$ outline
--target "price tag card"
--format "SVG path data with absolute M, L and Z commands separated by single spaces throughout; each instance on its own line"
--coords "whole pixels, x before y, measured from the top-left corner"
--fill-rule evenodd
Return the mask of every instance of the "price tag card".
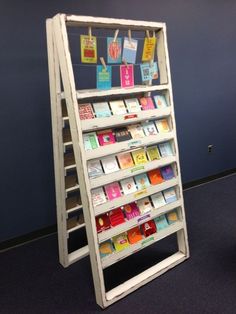
M 134 74 L 133 65 L 121 65 L 120 68 L 120 74 L 121 86 L 122 88 L 133 87 L 134 85 Z
M 126 36 L 124 39 L 123 52 L 123 54 L 122 59 L 129 63 L 135 64 L 136 58 L 137 49 L 138 41 L 134 39 L 129 40 L 128 36 L 127 38 Z
M 122 46 L 122 42 L 121 38 L 117 38 L 115 42 L 113 41 L 113 37 L 108 37 L 107 40 L 107 63 L 121 63 L 121 58 Z
M 153 60 L 155 48 L 156 42 L 156 37 L 146 37 L 144 41 L 144 44 L 142 57 L 142 61 L 149 61 Z
M 111 89 L 112 75 L 112 73 L 111 66 L 106 66 L 106 70 L 103 65 L 98 65 L 97 68 L 97 88 L 100 89 L 104 90 L 105 89 Z
M 91 36 L 91 38 L 87 35 L 80 35 L 81 54 L 81 62 L 84 63 L 97 63 L 97 43 L 96 38 L 95 36 Z

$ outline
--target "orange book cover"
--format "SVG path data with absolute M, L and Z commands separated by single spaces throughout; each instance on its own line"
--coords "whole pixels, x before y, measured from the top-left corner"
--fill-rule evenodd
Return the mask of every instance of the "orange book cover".
M 130 153 L 122 153 L 118 155 L 117 156 L 119 163 L 121 169 L 124 169 L 129 168 L 134 166 L 134 163 L 132 157 Z
M 140 230 L 139 227 L 135 227 L 133 228 L 127 232 L 128 239 L 130 244 L 132 244 L 136 243 L 141 240 L 142 240 L 142 235 Z
M 161 175 L 160 169 L 155 169 L 150 171 L 149 170 L 148 174 L 151 184 L 154 185 L 161 183 L 164 181 Z

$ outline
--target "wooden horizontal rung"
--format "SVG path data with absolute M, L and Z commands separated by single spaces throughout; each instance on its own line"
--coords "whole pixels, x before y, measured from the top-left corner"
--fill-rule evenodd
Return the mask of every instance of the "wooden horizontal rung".
M 70 265 L 79 260 L 83 258 L 88 255 L 89 255 L 89 249 L 88 245 L 85 246 L 69 254 L 68 255 L 68 261 L 69 265 Z
M 80 196 L 78 195 L 74 196 L 73 196 L 66 199 L 66 209 L 68 213 L 71 212 L 75 211 L 81 208 L 82 208 Z
M 70 128 L 64 128 L 63 131 L 63 143 L 69 142 L 72 141 L 71 135 Z
M 77 216 L 75 216 L 67 219 L 67 232 L 69 233 L 79 229 L 83 227 L 85 227 L 84 219 L 83 214 L 84 213 L 81 213 Z
M 69 175 L 65 177 L 65 186 L 66 190 L 79 184 L 78 183 L 77 175 Z
M 75 160 L 74 153 L 66 153 L 68 154 L 64 154 L 64 164 L 65 168 L 71 167 L 71 166 L 75 167 Z
M 70 233 L 75 231 L 81 228 L 85 227 L 85 223 L 84 223 L 80 225 L 77 225 L 74 227 L 67 230 L 67 233 L 70 234 Z

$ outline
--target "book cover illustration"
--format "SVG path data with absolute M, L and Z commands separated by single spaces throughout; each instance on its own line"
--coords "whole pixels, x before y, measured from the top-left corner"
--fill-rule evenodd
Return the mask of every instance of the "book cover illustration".
M 146 173 L 142 173 L 142 174 L 137 175 L 134 177 L 138 190 L 141 190 L 146 188 L 150 186 L 150 181 L 149 183 L 148 177 Z
M 88 174 L 90 178 L 99 176 L 103 174 L 103 172 L 101 164 L 99 160 L 90 160 L 87 162 Z
M 154 59 L 154 54 L 156 42 L 156 37 L 145 37 L 144 42 L 142 58 L 142 61 L 150 61 Z
M 135 202 L 132 202 L 132 203 L 124 205 L 124 211 L 127 219 L 129 220 L 134 218 L 140 215 L 139 209 Z
M 141 111 L 141 110 L 139 102 L 137 98 L 128 98 L 130 99 L 125 99 L 125 103 L 129 113 L 135 113 Z
M 178 216 L 176 210 L 174 210 L 166 214 L 167 219 L 169 224 L 172 224 L 178 221 Z
M 129 131 L 133 139 L 137 139 L 145 137 L 145 135 L 142 127 L 141 124 L 131 124 L 133 125 L 129 125 L 128 128 Z
M 107 37 L 107 63 L 121 63 L 122 45 L 122 39 L 119 37 L 118 36 L 114 42 L 114 37 Z
M 111 210 L 108 214 L 111 226 L 114 227 L 125 222 L 125 220 L 123 212 L 121 208 L 116 208 L 118 209 Z
M 120 187 L 118 182 L 114 182 L 104 186 L 106 193 L 107 196 L 110 201 L 121 196 L 121 192 Z
M 153 101 L 151 97 L 142 97 L 139 99 L 142 109 L 144 110 L 148 110 L 155 109 L 155 107 Z
M 156 107 L 156 108 L 160 109 L 164 108 L 168 106 L 166 100 L 166 98 L 162 95 L 155 95 L 154 98 L 155 103 Z
M 168 228 L 168 223 L 166 218 L 165 215 L 161 215 L 161 216 L 155 218 L 154 220 L 156 225 L 157 231 L 159 231 L 166 228 L 167 226 Z
M 135 227 L 131 229 L 127 232 L 128 239 L 130 244 L 134 244 L 140 241 L 141 239 L 142 241 L 142 235 L 140 230 L 138 226 Z
M 123 100 L 112 100 L 114 101 L 110 101 L 110 105 L 113 113 L 113 115 L 122 115 L 127 113 L 127 111 Z
M 91 37 L 87 35 L 80 35 L 81 56 L 81 62 L 84 63 L 97 63 L 97 41 L 95 36 L 91 36 Z
M 115 143 L 115 137 L 114 137 L 112 129 L 106 129 L 108 130 L 104 130 L 97 132 L 97 135 L 99 143 L 102 146 L 109 145 Z
M 144 149 L 137 149 L 139 150 L 132 151 L 132 154 L 135 165 L 140 165 L 148 162 L 145 151 Z
M 162 157 L 174 156 L 173 155 L 172 148 L 170 142 L 163 142 L 165 143 L 161 143 L 158 145 L 159 149 L 160 152 Z
M 108 102 L 96 102 L 98 103 L 93 103 L 93 107 L 97 118 L 108 117 L 112 116 L 111 115 L 110 106 L 109 108 Z
M 156 193 L 152 195 L 151 194 L 151 198 L 154 208 L 159 208 L 165 205 L 166 205 L 165 199 L 164 198 L 162 192 L 157 192 L 159 193 Z
M 150 71 L 150 64 L 148 63 L 143 63 L 139 65 L 141 66 L 140 67 L 142 82 L 146 82 L 152 80 L 152 77 Z
M 146 148 L 147 155 L 149 160 L 151 161 L 155 160 L 159 160 L 160 158 L 160 156 L 157 146 L 150 146 Z
M 153 121 L 148 121 L 150 122 L 146 122 L 142 123 L 142 125 L 144 132 L 146 136 L 156 135 L 158 134 L 157 130 Z
M 104 242 L 99 245 L 99 250 L 101 258 L 103 258 L 113 253 L 114 251 L 111 240 L 108 240 Z
M 162 119 L 160 120 L 156 120 L 155 122 L 157 129 L 159 133 L 168 132 L 170 131 L 169 125 L 167 119 Z
M 84 147 L 86 151 L 88 150 L 92 150 L 97 148 L 99 147 L 99 143 L 97 137 L 96 132 L 93 132 L 89 133 L 83 134 Z
M 126 195 L 136 192 L 137 190 L 133 177 L 129 177 L 131 178 L 127 178 L 120 181 L 120 183 L 122 187 L 123 193 Z
M 144 236 L 147 237 L 155 233 L 156 233 L 156 226 L 154 221 L 152 220 L 149 221 L 141 225 L 141 229 Z
M 115 156 L 106 156 L 108 157 L 103 157 L 101 160 L 102 164 L 105 174 L 107 174 L 115 172 L 119 170 L 119 167 L 116 159 Z
M 105 68 L 103 65 L 97 65 L 96 70 L 96 81 L 97 89 L 104 90 L 111 89 L 112 83 L 112 70 L 111 66 L 108 66 L 108 64 Z
M 163 193 L 166 203 L 171 203 L 176 201 L 177 199 L 176 191 L 174 187 L 167 189 L 163 191 Z
M 104 203 L 107 201 L 106 198 L 105 194 L 102 187 L 101 187 L 91 190 L 92 202 L 94 207 L 95 207 Z
M 134 163 L 131 155 L 128 151 L 127 153 L 121 153 L 117 155 L 117 158 L 121 169 L 126 169 L 134 166 Z
M 79 107 L 79 112 L 80 118 L 81 120 L 92 119 L 94 118 L 93 110 L 92 109 L 92 105 L 89 103 L 85 104 L 80 104 Z
M 99 233 L 110 228 L 110 223 L 109 218 L 107 214 L 102 214 L 104 215 L 97 216 L 96 219 L 96 224 L 97 232 Z
M 164 181 L 162 177 L 160 169 L 154 169 L 152 170 L 151 170 L 148 172 L 148 176 L 152 185 L 154 185 L 162 183 Z
M 153 209 L 152 205 L 148 197 L 146 197 L 142 199 L 137 201 L 137 205 L 139 209 L 141 215 L 148 213 Z
M 172 168 L 169 164 L 168 166 L 165 166 L 160 169 L 161 171 L 162 176 L 164 179 L 165 180 L 169 180 L 173 178 L 174 178 L 174 173 Z
M 128 241 L 127 235 L 125 232 L 112 238 L 113 243 L 116 251 L 118 252 L 121 251 L 126 248 L 130 245 Z
M 116 142 L 126 141 L 131 139 L 132 138 L 130 133 L 126 127 L 119 127 L 121 128 L 117 128 L 113 130 L 113 131 L 115 135 Z
M 124 37 L 123 50 L 122 60 L 124 60 L 128 63 L 135 64 L 136 60 L 136 55 L 137 51 L 138 41 L 134 39 L 130 38 L 130 40 L 128 37 Z
M 121 65 L 120 68 L 120 77 L 121 87 L 124 88 L 129 88 L 134 86 L 134 68 L 132 64 L 130 65 Z

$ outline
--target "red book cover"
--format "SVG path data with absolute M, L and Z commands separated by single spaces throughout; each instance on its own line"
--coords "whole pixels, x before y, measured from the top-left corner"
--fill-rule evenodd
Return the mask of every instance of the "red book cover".
M 79 105 L 79 112 L 80 118 L 81 120 L 92 119 L 94 118 L 94 116 L 91 104 L 89 103 L 85 104 L 83 104 Z
M 97 231 L 98 233 L 108 229 L 110 228 L 110 222 L 107 214 L 102 214 L 104 215 L 97 216 L 96 219 L 96 225 Z
M 156 226 L 154 221 L 152 220 L 149 221 L 141 225 L 141 229 L 143 234 L 144 234 L 145 237 L 147 237 L 154 233 L 156 233 Z
M 153 101 L 151 97 L 142 97 L 139 99 L 142 109 L 145 110 L 155 109 L 155 107 Z
M 115 138 L 111 129 L 106 129 L 108 130 L 105 130 L 97 132 L 97 135 L 99 143 L 102 146 L 107 145 L 115 143 Z
M 106 194 L 109 200 L 112 200 L 121 196 L 121 192 L 120 187 L 118 182 L 113 182 L 115 183 L 111 183 L 103 187 L 105 188 Z
M 113 227 L 125 222 L 124 214 L 123 213 L 121 208 L 116 208 L 118 209 L 115 209 L 109 212 L 108 214 L 110 221 L 111 226 L 113 226 Z
M 163 182 L 165 180 L 162 177 L 160 169 L 155 169 L 150 171 L 149 170 L 148 175 L 149 179 L 151 183 L 151 184 L 155 185 Z

